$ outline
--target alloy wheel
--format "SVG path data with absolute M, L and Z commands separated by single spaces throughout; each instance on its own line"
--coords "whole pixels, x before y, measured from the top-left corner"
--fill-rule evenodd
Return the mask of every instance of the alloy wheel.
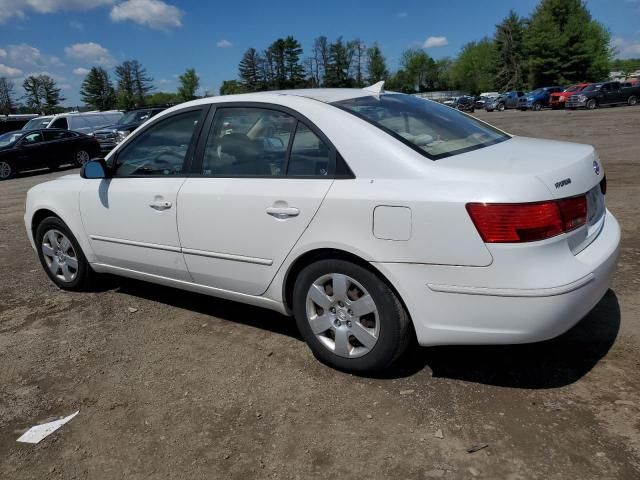
M 631 106 L 635 106 L 637 103 L 637 97 L 635 96 L 631 96 L 628 100 L 628 104 Z
M 83 150 L 81 150 L 76 153 L 75 161 L 78 166 L 82 166 L 87 163 L 90 159 L 89 153 Z
M 322 345 L 336 355 L 347 358 L 354 358 L 362 356 L 371 351 L 378 341 L 380 330 L 380 324 L 377 307 L 373 298 L 362 285 L 347 275 L 332 273 L 321 276 L 311 284 L 306 297 L 306 316 L 312 331 Z
M 3 179 L 7 179 L 11 176 L 12 172 L 12 169 L 10 164 L 6 162 L 2 161 L 1 163 L 0 161 L 0 179 L 5 180 Z
M 60 281 L 66 283 L 71 283 L 76 277 L 78 273 L 78 258 L 71 242 L 66 235 L 58 230 L 52 229 L 46 232 L 43 237 L 41 247 L 45 262 L 51 273 Z

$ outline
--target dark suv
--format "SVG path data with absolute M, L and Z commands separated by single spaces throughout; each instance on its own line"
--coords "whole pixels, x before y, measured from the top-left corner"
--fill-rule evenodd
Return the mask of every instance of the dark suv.
M 99 143 L 102 155 L 110 152 L 116 145 L 122 141 L 134 130 L 147 120 L 169 107 L 167 106 L 155 106 L 153 107 L 143 107 L 128 111 L 124 114 L 116 124 L 101 128 L 91 133 Z
M 579 93 L 568 98 L 566 105 L 567 108 L 572 109 L 581 108 L 594 109 L 600 106 L 610 105 L 627 104 L 632 106 L 637 104 L 640 97 L 640 86 L 633 86 L 629 83 L 624 85 L 619 82 L 602 82 L 590 84 Z

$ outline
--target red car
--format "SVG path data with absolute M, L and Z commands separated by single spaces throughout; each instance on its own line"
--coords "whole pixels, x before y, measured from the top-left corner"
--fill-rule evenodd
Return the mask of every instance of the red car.
M 565 107 L 565 103 L 568 97 L 580 92 L 587 86 L 590 84 L 588 83 L 581 83 L 579 84 L 571 85 L 561 92 L 553 93 L 550 96 L 549 106 L 553 109 L 559 109 Z

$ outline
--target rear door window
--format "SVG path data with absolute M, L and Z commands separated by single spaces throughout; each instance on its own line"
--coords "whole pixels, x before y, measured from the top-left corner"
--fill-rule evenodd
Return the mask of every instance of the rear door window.
M 69 127 L 68 122 L 66 117 L 61 117 L 54 120 L 49 127 L 49 128 L 53 128 L 68 129 Z
M 287 176 L 327 176 L 329 171 L 330 151 L 327 145 L 312 131 L 303 122 L 298 122 L 290 154 L 287 171 Z

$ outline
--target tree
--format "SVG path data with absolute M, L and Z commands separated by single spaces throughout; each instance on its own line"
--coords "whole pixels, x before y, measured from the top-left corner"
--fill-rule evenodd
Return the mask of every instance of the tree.
M 325 86 L 325 77 L 328 65 L 329 65 L 329 44 L 326 36 L 321 36 L 314 39 L 311 74 L 312 74 L 313 82 L 316 86 Z
M 354 79 L 355 87 L 360 88 L 364 87 L 365 56 L 367 51 L 366 45 L 359 39 L 356 39 L 348 43 L 350 48 L 353 52 L 353 65 L 354 73 L 353 77 Z
M 305 70 L 300 60 L 303 50 L 300 43 L 293 36 L 289 36 L 284 39 L 284 59 L 286 82 L 287 88 L 300 88 L 305 83 Z
M 506 91 L 517 89 L 522 89 L 526 80 L 526 65 L 524 47 L 524 36 L 526 25 L 525 19 L 521 17 L 512 9 L 508 15 L 501 23 L 496 26 L 496 30 L 494 38 L 496 51 L 498 56 L 498 68 L 495 80 L 495 85 L 499 90 Z
M 191 68 L 186 70 L 184 74 L 180 75 L 179 79 L 180 85 L 178 88 L 178 97 L 183 101 L 187 101 L 192 100 L 196 98 L 196 93 L 198 89 L 200 84 L 200 80 L 194 68 Z
M 249 48 L 244 54 L 239 65 L 239 75 L 240 81 L 247 91 L 255 91 L 262 90 L 265 86 L 262 71 L 263 66 L 262 65 L 263 60 L 255 48 Z
M 610 36 L 607 30 L 592 18 L 583 0 L 542 0 L 533 13 L 524 37 L 526 51 L 529 58 L 529 79 L 533 86 L 573 83 L 579 81 L 597 81 L 608 73 L 612 54 L 610 47 Z
M 9 80 L 5 77 L 0 77 L 0 115 L 9 115 L 14 108 L 13 96 L 14 92 L 14 84 Z
M 59 105 L 66 98 L 60 97 L 61 89 L 57 87 L 54 79 L 47 75 L 32 76 L 26 78 L 23 83 L 23 87 L 25 91 L 25 99 L 27 107 L 41 114 L 46 114 L 53 113 Z
M 437 76 L 436 63 L 426 52 L 416 49 L 408 49 L 403 52 L 400 63 L 407 76 L 412 79 L 415 91 L 433 90 Z
M 354 83 L 354 79 L 350 75 L 351 63 L 354 55 L 353 46 L 344 43 L 341 36 L 337 40 L 329 45 L 329 57 L 325 72 L 324 84 L 328 87 L 352 87 Z
M 494 81 L 496 74 L 497 55 L 494 42 L 487 37 L 477 42 L 469 42 L 463 48 L 459 56 L 456 60 L 451 71 L 452 80 L 458 87 L 471 93 L 476 94 L 482 91 L 492 90 L 495 88 Z
M 386 65 L 386 61 L 377 43 L 374 43 L 367 51 L 367 71 L 368 75 L 367 79 L 370 85 L 386 79 L 389 75 Z
M 118 79 L 117 86 L 117 101 L 119 108 L 128 110 L 137 106 L 145 106 L 145 96 L 154 88 L 151 83 L 153 79 L 147 75 L 146 70 L 137 60 L 127 60 L 115 67 L 115 72 Z
M 178 93 L 167 92 L 163 92 L 155 92 L 146 96 L 145 100 L 145 104 L 150 106 L 159 105 L 166 105 L 179 103 L 183 101 L 183 100 Z
M 220 95 L 225 95 L 234 94 L 245 93 L 246 91 L 244 87 L 241 83 L 236 80 L 225 80 L 222 84 L 219 91 Z
M 81 98 L 84 103 L 95 109 L 103 111 L 113 109 L 116 103 L 115 91 L 106 69 L 99 67 L 92 67 L 83 82 L 80 91 Z

